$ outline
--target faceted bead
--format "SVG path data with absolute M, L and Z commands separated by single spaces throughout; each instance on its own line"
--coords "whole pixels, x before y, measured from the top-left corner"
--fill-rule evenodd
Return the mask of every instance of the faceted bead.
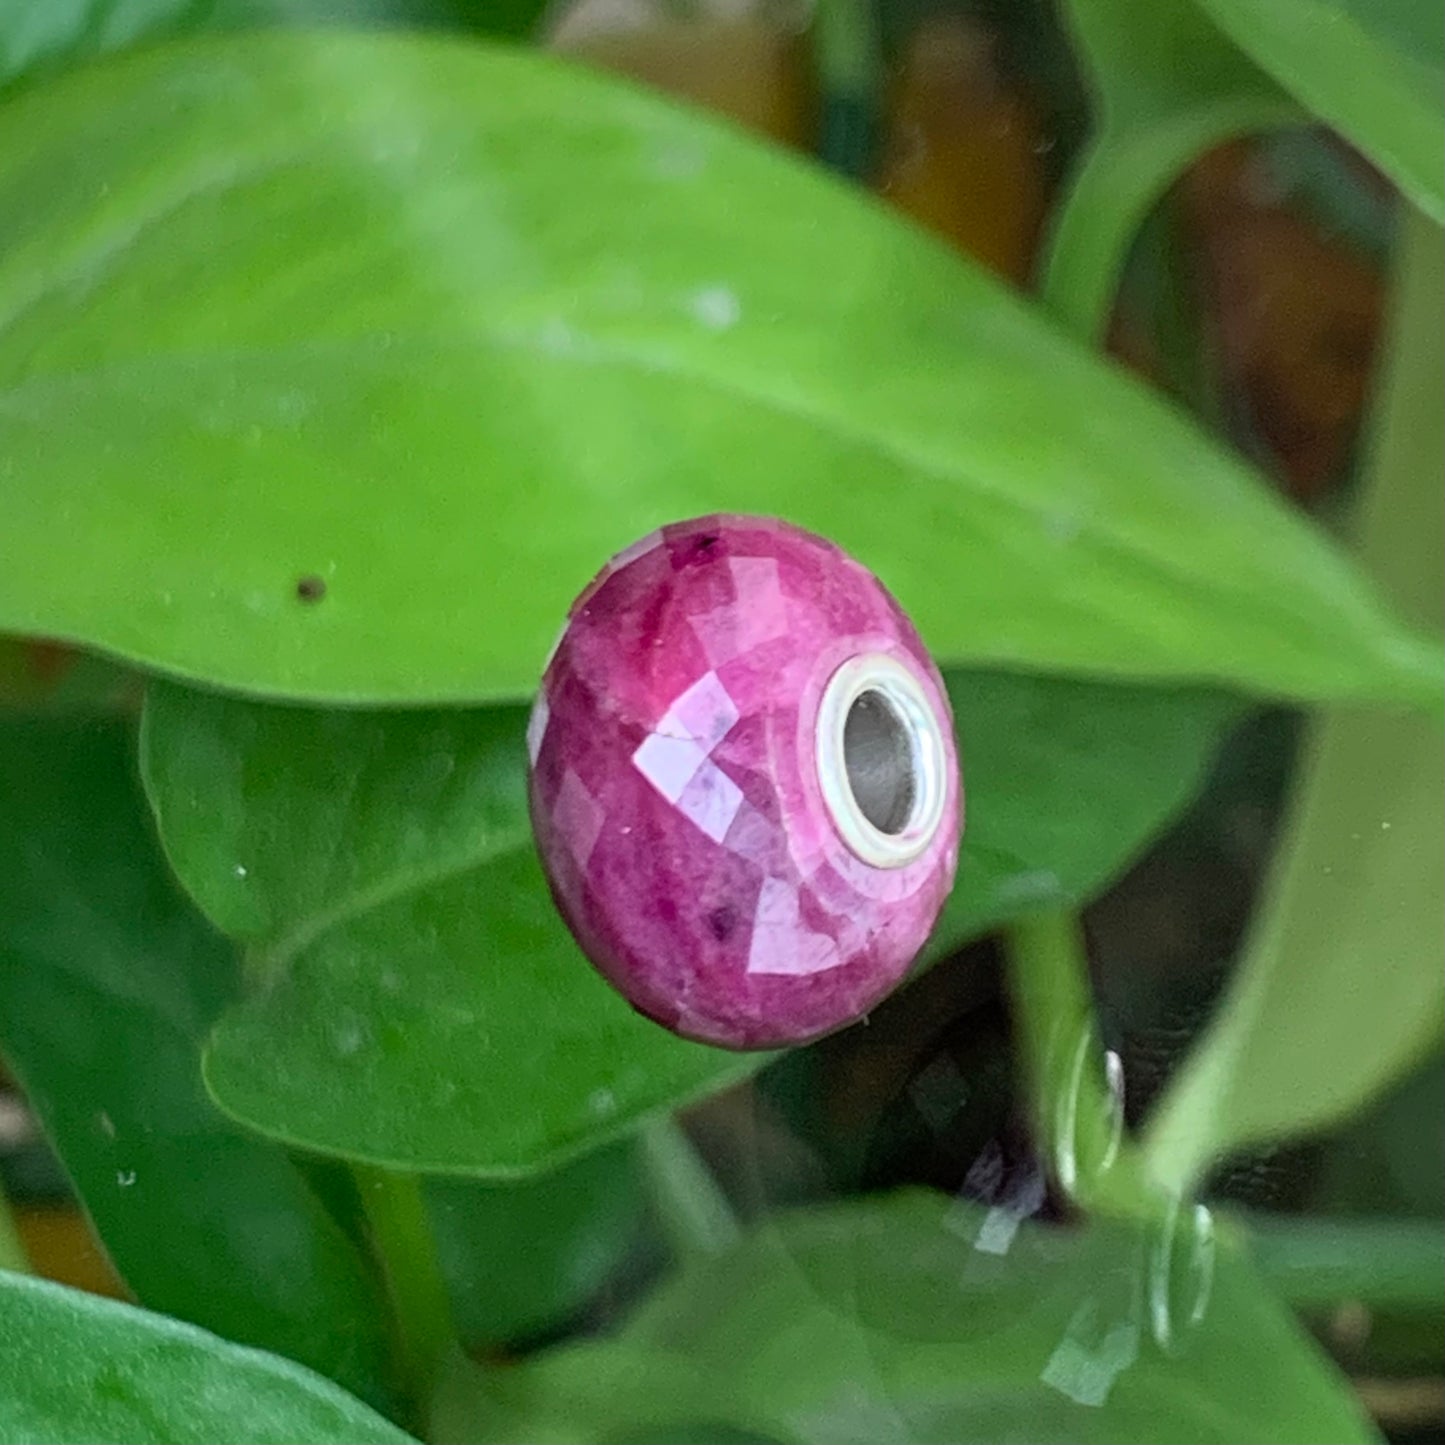
M 866 569 L 831 543 L 774 518 L 723 515 L 678 523 L 645 537 L 613 558 L 578 598 L 545 672 L 528 730 L 532 821 L 554 899 L 586 955 L 641 1013 L 687 1037 L 738 1050 L 803 1043 L 858 1019 L 899 983 L 932 928 L 957 869 L 962 803 L 950 708 L 937 670 L 900 606 Z

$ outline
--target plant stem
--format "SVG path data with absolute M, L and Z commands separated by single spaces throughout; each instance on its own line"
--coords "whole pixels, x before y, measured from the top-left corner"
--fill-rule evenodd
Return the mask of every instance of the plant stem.
M 659 1221 L 678 1259 L 722 1253 L 738 1240 L 741 1231 L 734 1211 L 682 1126 L 670 1114 L 654 1120 L 643 1129 L 640 1139 L 645 1169 Z
M 449 1295 L 439 1266 L 434 1239 L 418 1175 L 358 1164 L 354 1171 L 375 1254 L 381 1266 L 392 1307 L 394 1330 L 407 1386 L 418 1407 L 424 1411 L 437 1383 L 440 1366 L 457 1345 Z
M 1039 271 L 1039 295 L 1046 309 L 1078 338 L 1094 346 L 1102 345 L 1120 279 L 1133 242 L 1148 215 L 1191 162 L 1211 146 L 1233 137 L 1276 128 L 1301 118 L 1287 101 L 1248 96 L 1191 109 L 1163 118 L 1140 134 L 1102 132 L 1087 144 L 1052 216 Z
M 1404 207 L 1398 236 L 1395 291 L 1371 425 L 1357 529 L 1359 558 L 1407 618 L 1438 631 L 1445 599 L 1445 549 L 1441 538 L 1442 492 L 1445 488 L 1445 417 L 1440 406 L 1440 386 L 1445 377 L 1445 352 L 1438 312 L 1445 290 L 1441 229 L 1415 209 Z
M 814 66 L 821 98 L 821 117 L 817 151 L 822 162 L 856 180 L 868 180 L 873 170 L 877 135 L 877 102 L 881 84 L 882 62 L 871 0 L 817 0 L 813 23 Z
M 1285 1300 L 1298 1309 L 1330 1308 L 1351 1300 L 1376 1309 L 1438 1312 L 1445 1308 L 1445 1237 L 1437 1221 L 1418 1219 L 1273 1217 L 1257 1214 L 1243 1216 L 1245 1236 L 1256 1264 Z
M 1103 1051 L 1097 1029 L 1080 920 L 1074 911 L 1061 909 L 1017 920 L 1006 932 L 1015 1031 L 1024 1053 L 1035 1132 L 1056 1184 L 1077 1204 L 1107 1212 L 1138 1214 L 1145 1202 L 1137 1167 L 1123 1128 L 1122 1087 L 1117 1061 Z
M 23 1244 L 4 1190 L 0 1187 L 0 1270 L 7 1270 L 19 1273 L 31 1273 L 31 1265 Z
M 1338 707 L 1313 720 L 1300 757 L 1285 834 L 1245 957 L 1212 1024 L 1149 1121 L 1144 1144 L 1151 1176 L 1170 1192 L 1192 1189 L 1219 1153 L 1287 1133 L 1320 1128 L 1348 1115 L 1412 1065 L 1439 1037 L 1445 992 L 1440 986 L 1438 944 L 1440 923 L 1442 746 L 1437 695 L 1435 714 Z M 1405 617 L 1438 629 L 1445 596 L 1445 425 L 1439 402 L 1445 383 L 1445 348 L 1438 320 L 1445 298 L 1440 230 L 1416 212 L 1406 212 L 1400 239 L 1398 280 L 1359 500 L 1358 555 Z M 1354 1010 L 1312 1008 L 1293 997 L 1305 975 L 1323 998 L 1347 999 L 1356 990 L 1371 989 L 1374 1016 L 1390 1022 L 1363 1038 Z M 1315 1056 L 1338 1061 L 1303 1099 L 1291 1099 L 1279 1084 L 1291 1077 L 1289 1060 Z

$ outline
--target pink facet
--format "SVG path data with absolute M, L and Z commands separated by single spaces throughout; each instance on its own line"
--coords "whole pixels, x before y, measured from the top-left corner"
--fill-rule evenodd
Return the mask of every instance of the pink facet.
M 665 527 L 618 554 L 579 597 L 544 676 L 528 732 L 532 821 L 554 898 L 586 955 L 640 1012 L 684 1036 L 739 1050 L 802 1043 L 858 1019 L 899 983 L 930 931 L 953 881 L 958 856 L 961 798 L 949 704 L 936 668 L 903 611 L 870 573 L 834 545 L 774 518 L 712 516 Z M 851 658 L 881 658 L 904 669 L 941 738 L 937 822 L 909 861 L 880 866 L 851 845 L 824 798 L 818 717 L 829 682 Z

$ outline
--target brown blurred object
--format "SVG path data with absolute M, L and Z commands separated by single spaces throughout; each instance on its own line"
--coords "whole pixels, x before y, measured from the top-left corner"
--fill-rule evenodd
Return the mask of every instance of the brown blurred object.
M 999 75 L 993 38 L 960 16 L 934 15 L 920 22 L 900 56 L 889 99 L 879 189 L 894 206 L 944 237 L 1001 276 L 1023 285 L 1030 275 L 1047 206 L 1048 190 L 1043 158 L 1049 147 L 1039 110 Z
M 73 667 L 79 656 L 76 650 L 65 645 L 47 640 L 5 636 L 0 638 L 0 704 L 23 705 L 47 696 L 58 686 Z
M 1143 319 L 1117 308 L 1111 318 L 1105 343 L 1105 351 L 1160 390 L 1169 390 L 1167 372 L 1157 339 Z
M 78 654 L 75 649 L 61 643 L 39 639 L 27 641 L 24 645 L 30 672 L 37 682 L 54 684 L 75 664 Z
M 801 148 L 809 139 L 813 106 L 804 38 L 761 21 L 663 20 L 640 29 L 563 33 L 552 42 L 556 49 L 608 71 L 628 77 L 729 118 L 782 144 Z
M 30 1207 L 15 1208 L 15 1222 L 20 1239 L 37 1275 L 91 1293 L 121 1299 L 129 1297 L 107 1258 L 97 1244 L 83 1215 L 72 1207 Z
M 1290 210 L 1272 185 L 1256 146 L 1243 141 L 1216 148 L 1193 167 L 1178 190 L 1183 230 L 1193 248 L 1204 301 L 1206 336 L 1216 354 L 1222 388 L 1279 468 L 1289 492 L 1302 501 L 1314 500 L 1345 468 L 1366 396 L 1379 329 L 1384 286 L 1376 268 L 1341 239 L 1324 236 L 1312 222 Z

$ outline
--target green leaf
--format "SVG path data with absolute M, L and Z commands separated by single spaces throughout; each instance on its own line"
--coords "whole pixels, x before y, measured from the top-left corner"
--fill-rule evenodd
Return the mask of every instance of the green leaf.
M 444 1273 L 450 1286 L 458 1330 L 465 1345 L 493 1345 L 531 1338 L 574 1321 L 638 1243 L 645 1203 L 635 1150 L 628 1144 L 617 1144 L 594 1151 L 554 1171 L 513 1184 L 497 1186 L 469 1180 L 438 1178 L 427 1180 L 427 1196 Z
M 1336 128 L 1390 177 L 1412 203 L 1439 224 L 1445 221 L 1445 41 L 1438 0 L 1269 0 L 1196 0 L 1234 41 L 1316 115 Z
M 217 924 L 249 944 L 250 991 L 222 1020 L 206 1052 L 207 1085 L 227 1111 L 281 1139 L 397 1167 L 506 1176 L 548 1167 L 625 1130 L 646 1115 L 745 1076 L 760 1061 L 684 1041 L 638 1016 L 584 961 L 552 906 L 535 854 L 526 812 L 524 710 L 336 712 L 258 704 L 157 684 L 149 694 L 142 736 L 142 767 L 167 851 L 182 880 Z
M 1149 1140 L 1153 1172 L 1172 1185 L 1189 1186 L 1223 1155 L 1252 1144 L 1319 1130 L 1353 1113 L 1437 1043 L 1445 1016 L 1438 921 L 1445 908 L 1445 838 L 1440 799 L 1445 790 L 1445 733 L 1434 719 L 1349 712 L 1328 717 L 1307 742 L 1306 771 L 1285 846 L 1287 854 L 1228 996 L 1184 1071 L 1161 1103 Z
M 523 710 L 357 712 L 258 704 L 157 682 L 147 698 L 141 766 L 172 865 L 211 919 L 250 946 L 250 991 L 222 1020 L 207 1050 L 206 1080 L 225 1109 L 267 1133 L 320 1150 L 413 1168 L 506 1175 L 546 1166 L 680 1102 L 743 1077 L 764 1061 L 684 1042 L 639 1017 L 586 965 L 551 905 L 535 857 L 526 812 Z M 1220 694 L 1164 691 L 972 671 L 949 677 L 964 748 L 969 818 L 959 885 L 935 939 L 934 954 L 1019 912 L 1080 900 L 1103 883 L 1188 796 L 1236 702 Z
M 1432 1222 L 1445 1216 L 1445 1053 L 1440 1050 L 1341 1131 L 1326 1140 L 1311 1197 L 1313 1208 L 1359 1215 L 1411 1214 Z M 1445 1290 L 1444 1271 L 1437 1283 Z
M 717 509 L 776 512 L 837 538 L 894 587 L 940 657 L 1037 669 L 1220 680 L 1275 694 L 1435 698 L 1442 659 L 1399 629 L 1331 545 L 1172 408 L 1050 328 L 1007 289 L 838 181 L 715 122 L 537 53 L 410 38 L 297 32 L 182 46 L 112 61 L 10 100 L 0 132 L 0 213 L 27 217 L 0 256 L 0 446 L 9 480 L 0 554 L 0 627 L 77 638 L 168 671 L 260 693 L 356 702 L 493 700 L 528 695 L 567 604 L 608 554 L 666 520 Z
M 1278 86 L 1240 54 L 1195 7 L 1194 0 L 1068 0 L 1065 9 L 1093 91 L 1094 130 L 1075 167 L 1052 228 L 1043 269 L 1042 299 L 1074 332 L 1095 343 L 1102 337 L 1129 249 L 1149 213 L 1187 166 L 1213 145 L 1239 135 L 1303 121 L 1306 117 Z
M 66 66 L 138 45 L 205 31 L 274 26 L 310 26 L 335 22 L 364 28 L 385 25 L 463 29 L 491 35 L 521 37 L 534 30 L 547 0 L 32 0 L 30 0 L 4 0 L 0 5 L 0 89 L 17 81 L 41 77 Z
M 119 1271 L 142 1303 L 301 1360 L 373 1399 L 385 1400 L 385 1310 L 363 1258 L 323 1209 L 282 1149 L 235 1128 L 208 1100 L 200 1082 L 199 1039 L 235 988 L 234 950 L 200 919 L 164 868 L 134 775 L 131 728 L 115 721 L 0 723 L 0 1048 L 25 1088 Z
M 31 1278 L 0 1273 L 0 1443 L 20 1445 L 42 1440 L 60 1445 L 129 1445 L 133 1442 L 193 1442 L 198 1445 L 221 1440 L 288 1445 L 405 1445 L 411 1438 L 329 1382 L 284 1359 L 230 1343 L 190 1325 Z
M 1267 900 L 1222 1008 L 1164 1100 L 1151 1131 L 1151 1164 L 1158 1177 L 1179 1188 L 1195 1180 L 1218 1156 L 1247 1144 L 1319 1129 L 1356 1111 L 1438 1044 L 1445 1012 L 1439 925 L 1445 906 L 1445 733 L 1440 717 L 1339 709 L 1317 720 L 1308 739 L 1287 835 Z M 1401 278 L 1396 294 L 1381 413 L 1368 466 L 1361 554 L 1391 585 L 1405 611 L 1438 628 L 1445 601 L 1445 420 L 1438 401 L 1445 384 L 1445 347 L 1436 318 L 1445 310 L 1445 264 L 1438 230 L 1416 212 L 1406 217 Z
M 1166 690 L 994 672 L 949 672 L 946 677 L 959 731 L 966 790 L 967 824 L 958 885 L 947 903 L 931 949 L 934 955 L 1029 912 L 1080 904 L 1102 890 L 1195 794 L 1223 730 L 1241 717 L 1242 703 L 1228 694 L 1200 689 Z
M 728 1255 L 691 1268 L 664 1285 L 615 1340 L 549 1352 L 503 1374 L 453 1382 L 438 1411 L 438 1438 L 471 1441 L 534 1439 L 603 1442 L 706 1419 L 771 1439 L 832 1445 L 881 1441 L 1018 1442 L 1119 1442 L 1369 1441 L 1375 1438 L 1341 1378 L 1267 1292 L 1227 1240 L 1205 1248 L 1199 1235 L 1102 1224 L 1077 1230 L 1039 1226 L 934 1194 L 908 1193 L 781 1216 Z

